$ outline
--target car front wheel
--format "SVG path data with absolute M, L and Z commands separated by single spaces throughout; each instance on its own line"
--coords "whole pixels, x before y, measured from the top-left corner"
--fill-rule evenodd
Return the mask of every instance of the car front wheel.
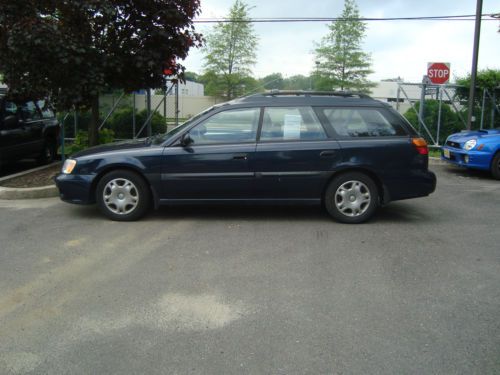
M 500 152 L 498 152 L 495 156 L 492 161 L 491 169 L 491 173 L 494 178 L 500 180 Z
M 120 221 L 132 221 L 141 218 L 146 212 L 149 207 L 151 196 L 149 188 L 147 184 L 143 178 L 134 172 L 126 170 L 115 170 L 104 175 L 99 182 L 97 186 L 96 193 L 97 202 L 100 209 L 106 216 L 113 220 Z
M 361 223 L 367 221 L 374 213 L 378 205 L 379 197 L 377 186 L 372 179 L 363 173 L 355 172 L 349 172 L 341 175 L 333 179 L 326 190 L 324 200 L 325 208 L 332 217 L 338 221 L 344 223 Z

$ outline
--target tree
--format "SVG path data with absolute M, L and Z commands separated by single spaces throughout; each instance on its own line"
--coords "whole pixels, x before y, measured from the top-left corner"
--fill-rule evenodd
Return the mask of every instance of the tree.
M 441 110 L 441 122 L 439 139 L 442 140 L 446 139 L 449 135 L 463 130 L 463 126 L 460 121 L 458 115 L 454 112 L 449 104 L 442 103 Z M 439 101 L 434 99 L 430 100 L 425 100 L 424 109 L 424 122 L 432 136 L 436 139 L 437 131 L 437 125 L 439 109 Z M 419 129 L 419 124 L 418 117 L 414 110 L 411 108 L 404 113 L 404 117 L 412 124 L 415 129 Z M 432 142 L 426 131 L 422 129 L 421 135 L 429 142 Z M 415 110 L 418 112 L 420 107 L 420 102 L 415 102 Z
M 371 64 L 370 55 L 362 51 L 360 46 L 365 34 L 366 27 L 364 23 L 359 20 L 359 12 L 354 0 L 345 0 L 344 9 L 341 15 L 341 20 L 332 23 L 328 26 L 329 30 L 329 34 L 324 37 L 316 49 L 316 53 L 317 67 L 315 81 L 316 89 L 325 90 L 339 89 L 342 90 L 354 90 L 364 92 L 369 92 L 369 89 L 375 85 L 367 80 L 367 76 L 373 72 L 370 68 Z
M 184 71 L 184 78 L 186 81 L 199 82 L 200 82 L 200 78 L 199 74 L 190 71 L 186 71 L 185 73 Z
M 496 69 L 486 69 L 484 70 L 478 71 L 476 79 L 476 91 L 474 107 L 474 114 L 477 120 L 474 123 L 479 124 L 479 120 L 481 116 L 481 109 L 483 101 L 484 89 L 488 90 L 487 91 L 485 99 L 485 110 L 486 118 L 491 120 L 490 114 L 494 108 L 500 106 L 500 70 Z M 468 102 L 470 90 L 471 77 L 470 74 L 465 77 L 460 77 L 456 79 L 456 83 L 462 87 L 457 87 L 456 94 L 459 99 L 464 102 Z M 493 125 L 490 122 L 490 126 L 495 127 L 500 126 L 500 116 L 497 111 L 495 118 Z M 467 118 L 468 109 L 464 107 L 463 114 L 464 118 Z M 495 103 L 493 103 L 492 97 L 495 97 Z M 488 124 L 488 120 L 485 120 L 484 124 Z
M 194 29 L 192 20 L 199 12 L 200 0 L 164 0 L 133 2 L 126 0 L 54 0 L 22 1 L 0 0 L 0 68 L 12 97 L 51 97 L 58 110 L 81 109 L 92 108 L 92 121 L 89 127 L 90 145 L 97 144 L 97 128 L 99 117 L 99 92 L 110 89 L 122 89 L 128 91 L 144 88 L 157 88 L 163 85 L 163 68 L 171 68 L 174 74 L 182 74 L 184 67 L 174 61 L 178 58 L 186 58 L 189 48 L 201 46 L 202 38 Z
M 207 37 L 204 49 L 205 55 L 204 75 L 202 80 L 207 84 L 206 91 L 208 95 L 225 96 L 228 100 L 240 95 L 245 92 L 245 82 L 251 75 L 251 71 L 250 67 L 255 64 L 256 58 L 257 38 L 250 20 L 249 13 L 250 8 L 247 4 L 240 0 L 236 0 L 230 9 L 229 15 L 227 17 L 230 22 L 225 23 L 219 22 Z
M 269 90 L 280 90 L 284 88 L 284 79 L 281 73 L 272 73 L 258 80 L 260 84 L 264 89 Z
M 309 77 L 302 75 L 295 75 L 285 79 L 284 84 L 284 89 L 287 90 L 306 90 L 310 89 L 311 83 L 311 77 Z

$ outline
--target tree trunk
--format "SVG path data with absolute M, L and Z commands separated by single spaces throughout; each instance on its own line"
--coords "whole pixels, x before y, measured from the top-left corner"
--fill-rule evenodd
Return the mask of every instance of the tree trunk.
M 99 115 L 99 97 L 97 94 L 96 96 L 92 98 L 91 115 L 91 121 L 89 125 L 88 134 L 89 142 L 89 146 L 94 146 L 98 144 L 98 137 Z

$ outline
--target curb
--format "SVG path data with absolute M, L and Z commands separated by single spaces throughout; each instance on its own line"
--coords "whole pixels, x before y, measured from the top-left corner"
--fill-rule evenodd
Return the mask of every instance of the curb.
M 55 197 L 60 196 L 57 188 L 55 184 L 46 186 L 29 188 L 18 188 L 4 187 L 0 186 L 0 199 L 5 200 L 28 199 L 33 199 Z M 56 161 L 56 162 L 46 165 L 34 168 L 14 174 L 6 176 L 0 178 L 0 182 L 5 181 L 28 174 L 34 172 L 48 168 L 60 162 Z
M 48 186 L 29 188 L 16 188 L 0 187 L 0 199 L 6 200 L 27 199 L 34 199 L 54 197 L 60 196 L 57 187 L 54 185 L 48 185 Z

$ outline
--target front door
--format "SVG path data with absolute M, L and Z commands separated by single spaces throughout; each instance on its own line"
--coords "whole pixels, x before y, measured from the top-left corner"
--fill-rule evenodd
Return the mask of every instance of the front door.
M 176 200 L 232 200 L 251 199 L 253 195 L 254 172 L 250 170 L 249 164 L 255 155 L 257 130 L 260 114 L 260 108 L 244 108 L 221 111 L 193 127 L 189 132 L 191 143 L 185 146 L 178 143 L 172 146 L 165 148 L 163 158 L 161 199 L 165 201 Z

